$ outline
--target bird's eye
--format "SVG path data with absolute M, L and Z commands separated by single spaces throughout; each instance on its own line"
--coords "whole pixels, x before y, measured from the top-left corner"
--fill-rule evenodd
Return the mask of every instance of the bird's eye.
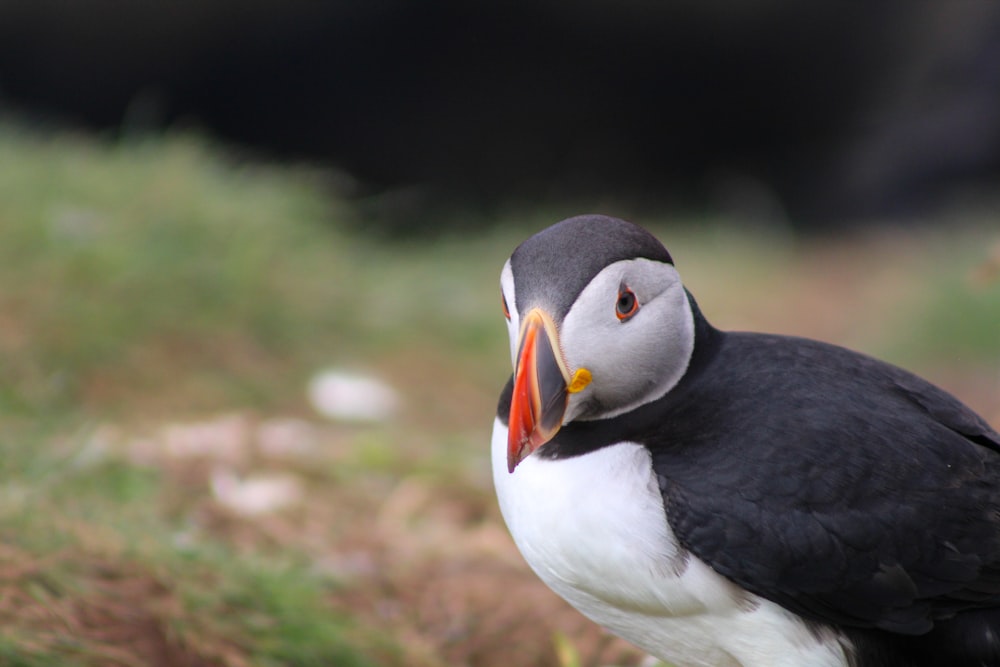
M 616 305 L 616 315 L 620 321 L 625 321 L 631 318 L 639 309 L 639 303 L 633 291 L 623 285 L 620 289 Z
M 502 304 L 502 308 L 504 316 L 509 321 L 511 318 L 509 310 L 505 296 L 501 293 Z

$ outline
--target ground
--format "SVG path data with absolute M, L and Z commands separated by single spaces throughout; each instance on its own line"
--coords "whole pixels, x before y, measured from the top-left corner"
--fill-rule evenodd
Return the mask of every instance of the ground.
M 501 215 L 489 232 L 421 241 L 372 238 L 358 229 L 351 208 L 330 192 L 331 174 L 312 168 L 241 162 L 196 136 L 174 136 L 122 143 L 68 136 L 38 137 L 0 126 L 0 170 L 6 190 L 0 201 L 0 443 L 0 660 L 12 665 L 369 665 L 561 667 L 640 664 L 644 656 L 596 628 L 550 593 L 526 567 L 506 533 L 493 498 L 487 450 L 496 397 L 510 370 L 497 286 L 501 263 L 520 238 L 577 211 L 534 211 Z M 742 230 L 737 221 L 641 219 L 665 241 L 707 316 L 720 327 L 802 334 L 848 345 L 906 366 L 947 387 L 993 422 L 1000 423 L 1000 236 L 990 219 L 967 212 L 915 232 L 884 227 L 846 237 L 802 239 L 778 228 Z M 377 377 L 400 396 L 397 411 L 375 422 L 329 421 L 309 405 L 307 383 L 326 367 Z

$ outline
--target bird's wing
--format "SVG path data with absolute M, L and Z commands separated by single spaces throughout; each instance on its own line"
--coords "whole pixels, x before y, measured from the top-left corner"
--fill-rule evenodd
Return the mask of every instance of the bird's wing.
M 760 345 L 751 338 L 732 347 L 713 372 L 711 385 L 694 381 L 687 397 L 675 402 L 669 421 L 687 426 L 668 429 L 670 435 L 649 441 L 670 525 L 683 545 L 722 574 L 751 591 L 814 620 L 914 634 L 927 632 L 935 621 L 966 609 L 1000 604 L 1000 435 L 953 397 L 905 371 L 841 349 L 785 338 L 785 345 Z M 720 379 L 730 390 L 718 390 Z

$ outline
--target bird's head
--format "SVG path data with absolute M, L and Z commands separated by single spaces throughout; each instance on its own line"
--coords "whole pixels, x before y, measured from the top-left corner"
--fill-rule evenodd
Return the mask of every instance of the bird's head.
M 563 425 L 575 421 L 604 419 L 626 413 L 665 394 L 683 375 L 694 348 L 694 317 L 692 307 L 669 253 L 655 237 L 636 225 L 615 218 L 594 215 L 569 218 L 529 238 L 515 250 L 502 269 L 501 284 L 504 312 L 507 320 L 514 377 L 508 427 L 508 469 L 510 473 L 526 457 L 553 438 Z

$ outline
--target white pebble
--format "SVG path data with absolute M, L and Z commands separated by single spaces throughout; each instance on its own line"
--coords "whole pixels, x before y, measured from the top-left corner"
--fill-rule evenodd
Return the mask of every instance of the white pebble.
M 318 413 L 331 420 L 374 422 L 382 422 L 390 419 L 399 407 L 399 399 L 395 390 L 384 382 L 370 376 L 334 370 L 328 370 L 320 373 L 311 380 L 308 389 L 309 399 Z

